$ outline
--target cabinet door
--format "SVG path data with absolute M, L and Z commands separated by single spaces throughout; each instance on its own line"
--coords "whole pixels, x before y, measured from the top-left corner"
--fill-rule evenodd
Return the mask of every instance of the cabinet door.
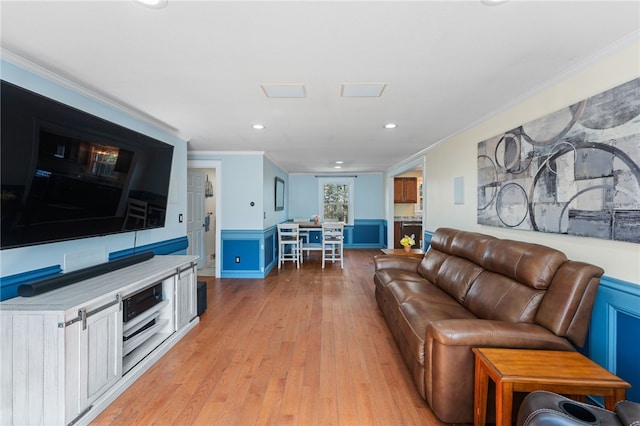
M 422 226 L 420 225 L 411 225 L 407 226 L 403 226 L 403 233 L 407 235 L 414 235 L 414 237 L 416 244 L 417 245 L 412 248 L 422 248 L 422 242 L 421 244 L 422 236 Z
M 404 178 L 404 203 L 417 203 L 417 178 Z
M 410 177 L 408 178 L 394 178 L 394 203 L 410 203 L 412 204 L 417 203 L 417 178 Z
M 86 408 L 105 391 L 119 380 L 122 374 L 122 318 L 119 298 L 81 310 L 79 314 L 80 320 L 78 325 L 79 335 L 78 343 L 79 353 L 80 402 L 82 407 Z
M 403 179 L 401 178 L 395 178 L 394 181 L 394 202 L 397 203 L 403 203 L 404 197 L 404 188 Z
M 179 330 L 197 316 L 197 297 L 196 274 L 193 266 L 188 267 L 188 268 L 181 270 L 176 279 L 177 289 L 176 287 L 177 304 L 176 304 L 178 324 L 177 325 Z
M 403 248 L 402 247 L 401 243 L 400 245 L 400 240 L 403 236 L 401 234 L 401 222 L 395 220 L 394 225 L 394 248 L 399 249 Z

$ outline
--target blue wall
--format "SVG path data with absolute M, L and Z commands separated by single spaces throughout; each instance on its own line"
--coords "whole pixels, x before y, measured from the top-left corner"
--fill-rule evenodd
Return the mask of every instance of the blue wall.
M 382 172 L 358 174 L 354 181 L 354 219 L 385 219 L 384 192 L 384 181 Z M 288 188 L 288 219 L 301 218 L 310 218 L 319 211 L 318 179 L 312 174 L 290 174 Z
M 219 275 L 223 278 L 264 278 L 277 264 L 278 259 L 277 236 L 277 228 L 275 225 L 263 230 L 222 230 L 221 234 L 222 244 L 222 269 Z M 345 248 L 386 248 L 386 222 L 382 220 L 364 220 L 356 220 L 354 226 L 345 227 L 344 234 L 345 238 L 344 242 Z
M 277 263 L 277 240 L 275 236 L 276 224 L 298 217 L 310 217 L 318 211 L 318 184 L 315 176 L 306 174 L 288 174 L 276 165 L 262 153 L 232 153 L 197 152 L 188 154 L 190 160 L 206 161 L 213 160 L 222 162 L 221 173 L 215 177 L 221 180 L 222 196 L 220 256 L 221 262 L 220 276 L 224 278 L 261 278 L 266 276 Z M 360 175 L 355 179 L 354 198 L 354 225 L 345 228 L 345 248 L 386 248 L 386 224 L 383 205 L 383 173 L 369 173 Z M 285 210 L 275 211 L 275 195 L 274 186 L 275 176 L 285 180 Z
M 277 263 L 277 228 L 274 226 L 264 230 L 221 230 L 222 271 L 220 273 L 221 278 L 264 278 Z
M 63 273 L 61 265 L 52 265 L 52 266 L 24 272 L 12 275 L 5 276 L 0 279 L 0 301 L 9 299 L 18 296 L 17 290 L 20 285 L 58 276 Z M 185 255 L 188 242 L 186 236 L 169 240 L 122 250 L 108 254 L 108 261 L 120 259 L 137 253 L 141 253 L 149 251 L 157 255 Z
M 640 353 L 640 285 L 629 283 L 603 275 L 601 281 L 596 300 L 591 321 L 588 349 L 588 356 L 602 366 L 631 384 L 632 388 L 627 391 L 627 399 L 640 403 L 640 369 L 637 358 Z

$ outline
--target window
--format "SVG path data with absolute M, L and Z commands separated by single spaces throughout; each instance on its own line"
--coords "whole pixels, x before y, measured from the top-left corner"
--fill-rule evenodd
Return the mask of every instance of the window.
M 353 199 L 354 178 L 322 178 L 318 180 L 320 197 L 319 204 L 319 213 L 321 221 L 341 221 L 348 225 L 353 225 L 354 218 Z

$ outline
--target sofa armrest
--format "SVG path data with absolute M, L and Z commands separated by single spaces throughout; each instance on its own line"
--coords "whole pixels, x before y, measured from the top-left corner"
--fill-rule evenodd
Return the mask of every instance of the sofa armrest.
M 418 267 L 422 259 L 407 256 L 393 255 L 376 255 L 374 259 L 375 270 L 394 269 L 398 269 L 417 273 Z
M 448 423 L 472 421 L 472 415 L 460 416 L 460 413 L 473 413 L 475 355 L 470 348 L 477 347 L 486 347 L 558 350 L 570 351 L 574 350 L 568 340 L 557 336 L 539 325 L 527 323 L 513 323 L 500 321 L 479 319 L 451 319 L 434 321 L 426 327 L 424 363 L 425 371 L 424 375 L 427 402 L 440 419 Z
M 528 323 L 516 323 L 478 319 L 451 319 L 435 321 L 429 324 L 426 329 L 426 340 L 430 340 L 434 343 L 449 346 L 488 347 L 516 348 L 525 349 L 570 350 L 574 350 L 573 346 L 564 338 L 557 336 L 540 325 Z

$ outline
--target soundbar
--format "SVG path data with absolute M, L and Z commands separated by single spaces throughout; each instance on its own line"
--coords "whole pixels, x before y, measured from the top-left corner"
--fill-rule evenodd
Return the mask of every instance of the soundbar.
M 29 297 L 55 290 L 74 283 L 123 268 L 146 261 L 154 257 L 154 252 L 148 251 L 115 260 L 75 271 L 49 278 L 20 285 L 17 290 L 19 296 Z

